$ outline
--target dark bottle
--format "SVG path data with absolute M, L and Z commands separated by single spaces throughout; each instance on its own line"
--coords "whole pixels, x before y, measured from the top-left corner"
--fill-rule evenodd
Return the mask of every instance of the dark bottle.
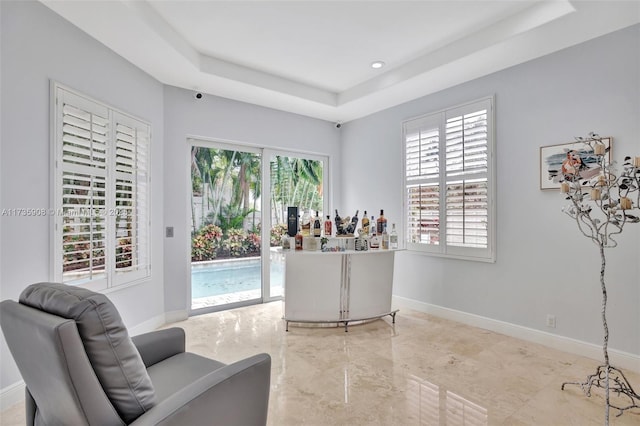
M 341 218 L 338 213 L 338 211 L 336 208 L 335 213 L 336 213 L 335 216 L 334 220 L 336 227 L 336 235 L 339 235 L 343 233 L 343 230 L 341 224 Z
M 352 217 L 351 221 L 347 227 L 346 233 L 349 234 L 354 234 L 355 231 L 358 223 L 358 216 L 359 210 L 356 210 L 356 212 L 354 216 Z
M 381 208 L 379 217 L 377 220 L 377 234 L 380 235 L 385 232 L 386 232 L 387 226 L 387 220 L 384 216 L 383 211 Z
M 298 214 L 298 207 L 288 207 L 288 226 L 287 233 L 290 237 L 294 237 L 298 232 L 299 227 Z
M 313 232 L 313 236 L 315 237 L 319 237 L 321 236 L 322 226 L 318 211 L 316 211 L 316 215 L 314 219 Z

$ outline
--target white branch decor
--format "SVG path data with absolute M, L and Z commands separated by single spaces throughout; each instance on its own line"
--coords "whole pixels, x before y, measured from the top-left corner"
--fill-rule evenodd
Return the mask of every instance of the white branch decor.
M 579 178 L 581 169 L 587 166 L 577 154 L 569 152 L 565 161 L 561 178 L 561 191 L 571 203 L 562 210 L 575 221 L 581 233 L 599 247 L 601 260 L 600 279 L 602 294 L 602 320 L 604 331 L 604 340 L 603 344 L 604 364 L 599 366 L 595 374 L 588 376 L 586 382 L 566 382 L 562 384 L 562 390 L 568 384 L 579 385 L 588 397 L 593 386 L 605 389 L 605 425 L 609 424 L 609 408 L 619 409 L 618 417 L 631 408 L 640 408 L 640 396 L 633 389 L 621 370 L 610 365 L 608 351 L 609 332 L 606 317 L 607 293 L 605 282 L 605 248 L 617 247 L 617 238 L 627 224 L 640 222 L 640 206 L 640 157 L 625 157 L 621 170 L 617 173 L 607 159 L 606 151 L 611 148 L 606 148 L 598 134 L 592 132 L 586 137 L 577 137 L 576 141 L 591 148 L 601 173 L 587 180 Z M 615 395 L 620 402 L 613 403 L 610 398 L 611 392 Z

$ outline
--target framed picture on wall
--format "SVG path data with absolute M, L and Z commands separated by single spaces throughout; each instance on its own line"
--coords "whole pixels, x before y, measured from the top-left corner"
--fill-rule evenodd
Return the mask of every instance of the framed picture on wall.
M 561 180 L 563 174 L 563 170 L 573 173 L 577 173 L 581 180 L 591 179 L 601 173 L 601 167 L 597 162 L 597 158 L 594 154 L 593 149 L 583 142 L 576 141 L 574 142 L 540 147 L 540 190 L 559 189 Z M 602 139 L 609 162 L 611 161 L 612 137 L 606 137 Z

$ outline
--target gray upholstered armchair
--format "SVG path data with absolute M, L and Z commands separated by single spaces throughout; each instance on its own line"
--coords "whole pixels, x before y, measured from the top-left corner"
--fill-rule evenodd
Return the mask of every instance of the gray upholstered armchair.
M 0 321 L 5 338 L 26 385 L 27 425 L 226 425 L 265 425 L 267 417 L 271 360 L 269 354 L 260 354 L 229 365 L 185 351 L 185 338 L 183 329 L 172 328 L 149 333 L 130 338 L 116 309 L 106 296 L 81 288 L 51 283 L 39 283 L 30 286 L 20 295 L 20 303 L 9 300 L 0 303 Z

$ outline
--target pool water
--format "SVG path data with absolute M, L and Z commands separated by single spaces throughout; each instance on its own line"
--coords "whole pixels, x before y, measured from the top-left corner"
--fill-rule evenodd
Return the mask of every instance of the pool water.
M 261 262 L 259 258 L 244 260 L 216 261 L 199 264 L 192 264 L 191 278 L 192 298 L 199 298 L 260 289 L 261 287 Z M 282 286 L 283 274 L 283 265 L 279 262 L 271 262 L 271 287 Z

